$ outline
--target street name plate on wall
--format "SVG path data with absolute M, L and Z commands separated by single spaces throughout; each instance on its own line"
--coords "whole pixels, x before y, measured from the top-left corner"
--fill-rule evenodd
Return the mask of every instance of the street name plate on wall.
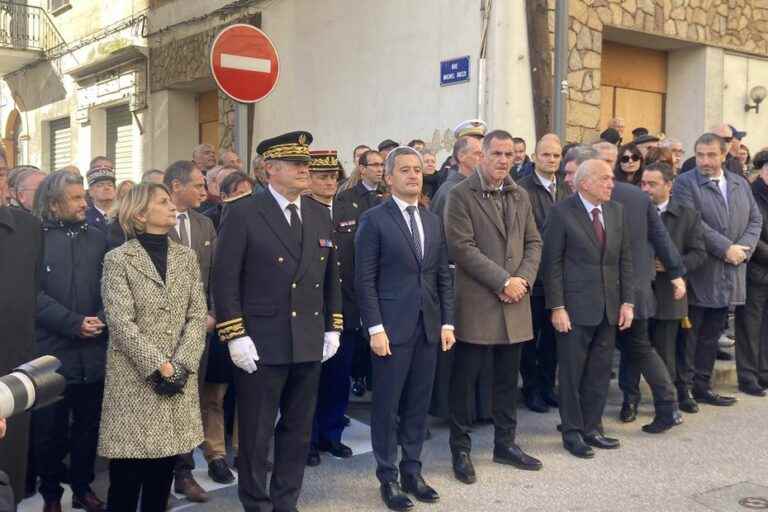
M 453 85 L 470 81 L 470 56 L 465 56 L 463 57 L 442 61 L 440 62 L 440 86 L 446 86 Z

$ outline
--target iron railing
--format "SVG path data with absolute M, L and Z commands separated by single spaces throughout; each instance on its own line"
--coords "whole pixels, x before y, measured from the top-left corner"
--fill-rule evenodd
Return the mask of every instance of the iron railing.
M 5 0 L 0 0 L 0 48 L 41 51 L 46 54 L 58 48 L 64 44 L 64 40 L 45 10 L 40 7 L 21 4 Z

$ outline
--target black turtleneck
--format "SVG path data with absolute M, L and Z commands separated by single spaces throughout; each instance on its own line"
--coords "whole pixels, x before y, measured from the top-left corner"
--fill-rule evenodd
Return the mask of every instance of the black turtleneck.
M 166 277 L 168 249 L 168 235 L 142 233 L 137 236 L 138 241 L 147 252 L 157 271 L 161 278 L 165 283 Z

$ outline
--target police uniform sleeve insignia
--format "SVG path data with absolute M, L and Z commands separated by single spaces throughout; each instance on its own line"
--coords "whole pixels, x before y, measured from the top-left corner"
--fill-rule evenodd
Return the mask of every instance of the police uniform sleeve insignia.
M 225 343 L 240 337 L 246 336 L 246 332 L 242 316 L 231 320 L 219 323 L 216 326 L 217 331 L 220 341 Z
M 332 328 L 335 330 L 342 331 L 343 329 L 343 315 L 340 313 L 334 313 L 331 315 L 332 319 Z

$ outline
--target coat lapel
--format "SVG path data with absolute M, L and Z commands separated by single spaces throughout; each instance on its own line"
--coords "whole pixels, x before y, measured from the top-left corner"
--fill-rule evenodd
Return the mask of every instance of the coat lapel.
M 492 222 L 502 236 L 506 236 L 505 231 L 500 218 L 495 207 L 491 204 L 491 200 L 487 193 L 479 189 L 473 191 L 473 196 L 479 205 L 481 209 L 488 217 Z
M 421 264 L 420 259 L 410 229 L 406 224 L 402 213 L 395 202 L 391 197 L 386 204 L 387 210 L 399 227 L 408 244 L 411 249 L 413 255 L 419 265 Z M 422 223 L 423 225 L 423 218 Z
M 180 265 L 182 260 L 181 256 L 183 253 L 183 249 L 181 245 L 171 241 L 168 248 L 167 262 L 166 277 L 165 281 L 166 285 L 170 290 L 177 286 L 177 282 L 181 271 Z
M 135 239 L 131 239 L 127 243 L 129 250 L 125 252 L 130 258 L 130 265 L 138 271 L 161 286 L 165 286 L 165 283 L 157 271 L 149 256 L 138 241 Z
M 301 201 L 302 234 L 301 255 L 298 268 L 293 281 L 299 281 L 303 276 L 316 256 L 316 252 L 319 245 L 319 235 L 314 227 L 314 219 L 311 218 L 311 213 L 307 211 L 306 204 L 306 198 Z
M 277 202 L 269 191 L 265 190 L 257 196 L 259 198 L 258 205 L 261 213 L 267 224 L 294 258 L 297 260 L 301 260 L 301 251 L 298 243 L 291 232 L 289 224 L 279 206 Z
M 506 236 L 507 240 L 511 240 L 513 238 L 512 233 L 516 231 L 517 216 L 519 196 L 511 185 L 509 185 L 504 187 L 503 193 L 505 196 L 505 212 Z

